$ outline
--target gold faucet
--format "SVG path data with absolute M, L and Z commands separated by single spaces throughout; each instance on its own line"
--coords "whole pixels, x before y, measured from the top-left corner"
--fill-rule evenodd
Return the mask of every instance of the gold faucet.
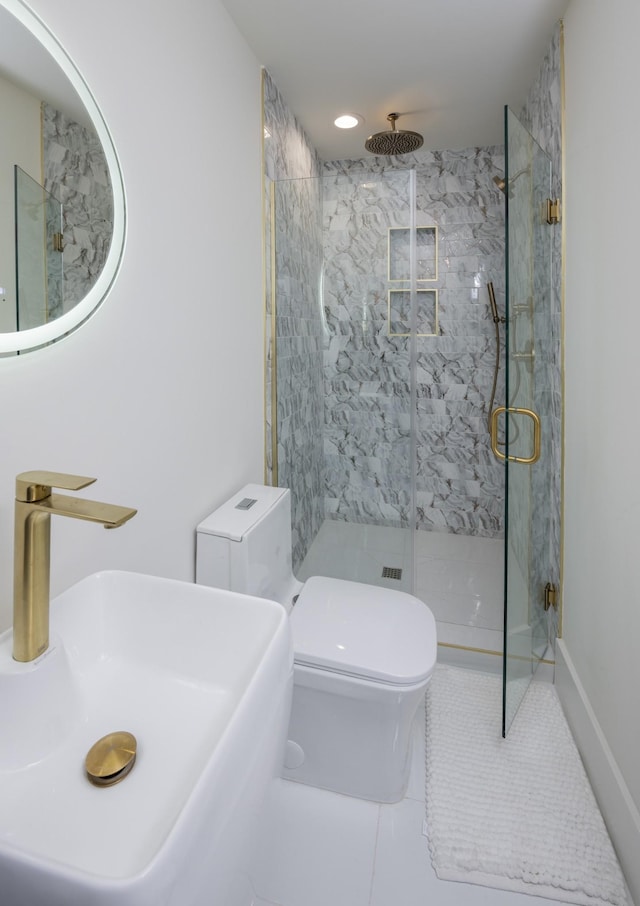
M 46 471 L 32 471 L 18 474 L 16 481 L 14 556 L 14 594 L 13 657 L 16 661 L 25 662 L 34 660 L 49 647 L 50 516 L 54 514 L 101 523 L 107 528 L 117 528 L 137 513 L 134 509 L 51 493 L 53 488 L 79 490 L 93 483 L 97 479 Z

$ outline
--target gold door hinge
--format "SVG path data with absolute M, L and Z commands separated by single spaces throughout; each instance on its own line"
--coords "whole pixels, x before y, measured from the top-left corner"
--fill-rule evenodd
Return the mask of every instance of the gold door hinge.
M 63 243 L 63 234 L 58 232 L 54 233 L 52 238 L 53 242 L 53 250 L 57 252 L 63 252 L 64 248 Z
M 547 199 L 546 204 L 546 222 L 551 225 L 559 224 L 561 219 L 560 206 L 560 201 L 557 197 L 555 200 Z
M 555 585 L 552 583 L 547 583 L 544 590 L 544 610 L 547 611 L 552 607 L 556 608 L 557 604 L 557 593 Z

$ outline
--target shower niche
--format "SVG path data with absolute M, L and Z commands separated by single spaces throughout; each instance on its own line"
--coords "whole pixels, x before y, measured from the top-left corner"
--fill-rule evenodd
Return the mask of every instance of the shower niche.
M 390 289 L 388 293 L 388 320 L 389 336 L 410 336 L 413 330 L 419 337 L 438 336 L 438 297 L 437 290 L 427 289 Z
M 388 279 L 390 286 L 388 293 L 388 336 L 410 336 L 413 331 L 419 336 L 436 336 L 438 332 L 438 289 L 426 288 L 424 283 L 436 281 L 438 272 L 437 226 L 421 226 L 414 228 L 392 227 L 388 229 Z
M 412 237 L 415 236 L 415 279 L 419 282 L 436 280 L 438 275 L 437 226 L 421 226 L 414 229 L 408 228 L 390 228 L 388 233 L 389 282 L 410 281 L 412 277 Z

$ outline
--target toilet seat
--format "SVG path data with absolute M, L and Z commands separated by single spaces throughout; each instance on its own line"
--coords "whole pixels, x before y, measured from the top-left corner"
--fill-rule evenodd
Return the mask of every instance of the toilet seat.
M 435 666 L 437 653 L 436 624 L 430 609 L 418 599 L 406 593 L 345 580 L 316 576 L 306 581 L 291 614 L 290 620 L 293 637 L 294 661 L 298 664 L 396 686 L 405 686 L 427 681 Z

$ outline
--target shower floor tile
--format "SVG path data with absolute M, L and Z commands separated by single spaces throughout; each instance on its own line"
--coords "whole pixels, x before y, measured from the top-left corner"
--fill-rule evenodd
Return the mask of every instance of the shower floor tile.
M 298 578 L 303 581 L 313 575 L 323 575 L 368 583 L 414 593 L 430 607 L 437 621 L 439 642 L 492 651 L 502 651 L 503 605 L 503 541 L 499 540 L 433 532 L 415 532 L 413 540 L 411 530 L 325 520 L 298 573 Z M 385 566 L 403 570 L 401 580 L 382 578 L 382 571 Z M 415 544 L 414 564 L 412 560 L 412 540 Z M 415 587 L 412 581 L 415 567 Z

